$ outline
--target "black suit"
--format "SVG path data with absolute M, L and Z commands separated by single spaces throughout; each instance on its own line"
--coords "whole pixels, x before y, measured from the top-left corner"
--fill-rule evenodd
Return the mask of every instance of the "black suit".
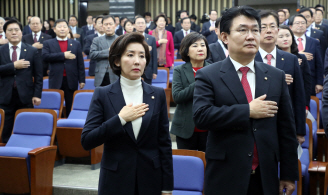
M 84 40 L 84 47 L 83 52 L 87 55 L 89 59 L 90 47 L 94 38 L 99 36 L 97 35 L 99 34 L 90 34 L 92 35 L 88 35 Z M 92 59 L 90 59 L 89 74 L 89 76 L 95 76 L 95 73 L 96 61 Z
M 326 134 L 327 136 L 328 134 L 328 77 L 326 76 L 324 80 L 323 90 L 322 105 L 322 115 L 321 115 L 322 117 L 323 127 Z
M 86 33 L 86 37 L 89 35 L 96 34 L 95 31 L 96 30 L 90 30 Z
M 321 50 L 321 56 L 324 56 L 326 48 L 327 48 L 326 41 L 326 36 L 325 38 L 324 33 L 323 31 L 311 28 L 311 37 L 316 39 L 319 40 L 321 49 L 320 52 Z
M 32 45 L 34 44 L 34 40 L 33 33 L 25 35 L 22 38 L 22 42 L 27 43 L 27 44 Z M 47 40 L 51 39 L 53 38 L 49 35 L 41 32 L 38 42 L 41 42 L 39 43 L 43 44 L 43 42 Z M 48 75 L 47 73 L 48 67 L 48 63 L 47 63 L 43 61 L 43 76 L 47 76 Z M 42 57 L 42 49 L 38 49 L 38 52 L 40 56 L 41 59 Z
M 185 31 L 181 30 L 177 32 L 176 32 L 174 36 L 174 48 L 178 50 L 177 59 L 181 59 L 181 56 L 179 51 L 182 39 L 185 37 L 184 32 Z M 191 30 L 190 29 L 190 33 L 195 31 Z
M 263 194 L 268 195 L 277 195 L 279 190 L 278 169 L 278 162 L 280 162 L 280 179 L 293 181 L 298 180 L 298 174 L 297 143 L 294 117 L 287 85 L 285 81 L 285 75 L 283 71 L 263 63 L 255 61 L 254 65 L 255 71 L 255 98 L 267 94 L 267 100 L 271 100 L 278 103 L 278 112 L 273 118 L 251 119 L 248 101 L 240 79 L 234 66 L 229 58 L 226 59 L 203 68 L 197 71 L 194 93 L 193 108 L 193 119 L 198 129 L 209 130 L 207 142 L 206 155 L 207 163 L 205 173 L 205 184 L 204 189 L 206 195 L 229 194 L 235 195 L 240 194 L 246 195 L 248 189 L 252 167 L 254 143 L 255 139 L 257 148 L 259 160 L 259 167 L 261 174 L 261 181 L 263 188 Z
M 211 27 L 211 23 L 210 22 L 212 21 L 209 21 L 205 23 L 204 22 L 201 33 L 205 36 L 208 42 L 208 44 L 209 44 L 217 42 L 218 38 L 218 37 L 213 29 L 213 31 L 210 31 L 209 28 Z
M 143 95 L 143 102 L 149 105 L 149 109 L 142 118 L 142 124 L 137 139 L 135 138 L 132 123 L 128 122 L 123 127 L 118 114 L 126 104 L 123 95 L 119 79 L 113 84 L 103 87 L 97 87 L 92 98 L 85 125 L 81 137 L 81 142 L 84 149 L 89 150 L 98 146 L 104 144 L 104 150 L 102 158 L 99 180 L 98 195 L 130 195 L 135 194 L 135 188 L 138 189 L 140 195 L 161 195 L 161 191 L 173 191 L 173 175 L 172 156 L 171 141 L 169 133 L 169 123 L 167 113 L 165 93 L 163 89 L 149 85 L 142 81 Z
M 143 77 L 145 82 L 151 85 L 152 83 L 153 74 L 157 74 L 157 67 L 158 69 L 157 60 L 157 52 L 156 41 L 154 37 L 150 35 L 146 34 L 145 35 L 145 40 L 150 47 L 151 45 L 152 50 L 150 52 L 150 57 L 151 55 L 150 61 L 144 72 L 144 73 Z
M 217 62 L 224 60 L 226 57 L 226 55 L 222 47 L 219 42 L 217 42 L 210 44 L 209 47 L 211 54 L 209 58 L 208 57 L 207 62 L 211 64 Z
M 151 23 L 148 28 L 147 26 L 144 32 L 147 34 L 150 32 L 148 31 L 151 31 L 155 29 L 156 28 L 156 24 L 155 23 L 151 21 Z
M 122 26 L 118 26 L 120 27 L 115 31 L 115 34 L 119 36 L 122 35 L 123 35 L 123 30 Z
M 5 124 L 2 134 L 2 140 L 5 144 L 7 142 L 11 134 L 13 126 L 15 113 L 18 109 L 25 108 L 33 108 L 32 99 L 34 97 L 41 98 L 42 88 L 43 83 L 42 66 L 42 61 L 37 49 L 25 43 L 21 42 L 21 50 L 19 59 L 23 59 L 30 62 L 30 66 L 28 68 L 20 69 L 15 69 L 14 64 L 11 60 L 10 52 L 8 43 L 0 47 L 0 89 L 1 93 L 0 98 L 0 108 L 5 110 Z M 16 88 L 14 88 L 14 83 L 16 80 Z
M 175 28 L 170 24 L 168 24 L 168 26 L 167 24 L 165 28 L 168 32 L 169 30 L 172 34 L 173 37 L 175 33 Z
M 26 35 L 32 33 L 31 29 L 29 25 L 29 24 L 25 26 L 24 25 L 23 31 L 23 35 Z
M 76 38 L 76 41 L 80 42 L 81 47 L 83 48 L 83 42 L 85 35 L 84 30 L 83 29 L 76 26 L 76 34 L 79 34 L 81 36 L 78 38 Z M 71 25 L 70 28 L 72 29 Z
M 310 67 L 306 58 L 305 55 L 301 54 L 297 54 L 296 56 L 300 59 L 302 59 L 302 63 L 301 63 L 300 67 L 302 74 L 304 86 L 305 98 L 305 103 L 307 107 L 309 107 L 311 96 L 311 90 L 312 86 L 311 81 L 312 83 L 311 72 Z
M 177 22 L 179 23 L 176 23 L 175 28 L 175 33 L 181 30 L 182 29 L 181 22 Z M 193 22 L 191 22 L 191 28 L 190 29 L 194 31 L 196 31 L 196 24 Z
M 326 45 L 326 49 L 328 46 L 328 26 L 323 24 L 324 25 L 321 25 L 315 24 L 315 27 L 319 30 L 323 31 L 325 39 L 326 43 L 325 41 Z
M 85 35 L 88 33 L 86 32 L 90 32 L 88 31 L 94 30 L 93 26 L 91 30 L 89 30 L 88 25 L 84 25 L 86 26 L 82 26 L 82 30 L 83 30 Z

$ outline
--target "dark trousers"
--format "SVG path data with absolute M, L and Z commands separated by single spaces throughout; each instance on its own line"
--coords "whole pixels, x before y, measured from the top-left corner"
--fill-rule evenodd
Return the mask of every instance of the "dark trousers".
M 260 172 L 260 168 L 258 166 L 255 170 L 255 174 L 251 174 L 249 184 L 248 191 L 247 195 L 263 195 L 263 190 L 262 185 Z
M 110 84 L 110 82 L 109 73 L 106 72 L 104 76 L 103 80 L 100 86 L 106 86 Z
M 194 132 L 191 138 L 186 139 L 176 136 L 177 148 L 180 149 L 196 150 L 205 152 L 206 148 L 206 144 L 207 140 L 208 132 Z
M 71 90 L 68 85 L 67 78 L 65 75 L 63 78 L 62 85 L 60 89 L 64 91 L 64 95 L 66 110 L 66 116 L 68 117 L 70 113 L 72 107 L 73 97 L 75 90 Z
M 12 92 L 12 97 L 10 103 L 6 105 L 0 105 L 0 108 L 4 110 L 5 112 L 5 119 L 3 131 L 1 136 L 2 140 L 3 143 L 7 143 L 12 133 L 14 124 L 15 114 L 18 109 L 27 108 L 33 108 L 32 99 L 31 99 L 29 104 L 23 104 L 20 99 L 19 96 L 18 92 L 16 88 L 14 88 Z

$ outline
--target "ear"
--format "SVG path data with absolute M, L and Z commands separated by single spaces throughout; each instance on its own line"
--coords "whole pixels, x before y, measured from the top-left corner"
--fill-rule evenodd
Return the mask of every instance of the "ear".
M 228 44 L 228 34 L 225 32 L 221 32 L 221 38 L 222 42 L 226 44 L 227 46 Z
M 115 61 L 114 64 L 118 67 L 120 67 L 120 62 L 119 61 Z

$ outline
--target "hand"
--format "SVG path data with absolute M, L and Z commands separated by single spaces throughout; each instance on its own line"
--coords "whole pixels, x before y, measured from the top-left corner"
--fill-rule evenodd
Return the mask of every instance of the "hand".
M 157 43 L 161 44 L 165 44 L 169 41 L 166 39 L 161 39 L 157 41 L 159 42 Z
M 152 46 L 149 46 L 149 51 L 152 51 Z
M 306 52 L 302 51 L 298 53 L 303 54 L 306 56 L 306 57 L 308 61 L 314 60 L 313 59 L 313 54 L 311 53 Z
M 277 112 L 278 109 L 277 104 L 276 102 L 272 101 L 264 101 L 267 96 L 266 94 L 265 94 L 253 100 L 249 103 L 250 111 L 250 118 L 258 119 L 263 118 L 274 117 L 274 116 Z
M 15 69 L 19 69 L 28 68 L 30 66 L 30 62 L 29 61 L 25 61 L 25 59 L 22 59 L 14 62 L 14 67 Z
M 132 106 L 132 103 L 130 103 L 122 108 L 119 114 L 119 116 L 125 120 L 127 122 L 133 121 L 138 118 L 143 116 L 149 109 L 148 107 L 149 105 L 144 103 L 136 105 L 137 106 Z
M 79 83 L 80 90 L 81 89 L 83 89 L 85 85 L 85 83 Z
M 37 97 L 33 97 L 32 100 L 33 105 L 35 106 L 39 106 L 41 103 L 41 99 Z
M 283 189 L 287 188 L 286 189 L 286 195 L 291 195 L 292 193 L 295 189 L 295 182 L 291 181 L 281 180 L 280 182 L 279 191 L 279 195 L 283 195 Z
M 294 82 L 293 81 L 292 75 L 288 74 L 286 74 L 286 81 L 287 85 L 289 85 Z
M 64 51 L 65 59 L 75 59 L 76 58 L 75 54 L 72 54 L 71 51 L 66 51 L 65 53 Z
M 153 79 L 156 79 L 157 78 L 157 74 L 153 74 Z
M 315 92 L 318 93 L 322 91 L 323 91 L 323 86 L 321 85 L 316 85 L 315 88 Z
M 73 34 L 73 37 L 76 38 L 80 38 L 80 34 Z
M 0 39 L 0 45 L 7 44 L 9 42 L 8 39 Z
M 297 140 L 300 144 L 301 146 L 305 141 L 305 136 L 297 135 Z
M 39 43 L 41 42 L 37 42 L 32 45 L 32 46 L 38 49 L 42 49 L 43 48 L 43 44 Z
M 215 29 L 214 25 L 213 27 L 212 25 L 209 29 L 210 31 L 214 31 Z
M 302 59 L 300 58 L 298 58 L 298 62 L 300 66 L 302 63 Z

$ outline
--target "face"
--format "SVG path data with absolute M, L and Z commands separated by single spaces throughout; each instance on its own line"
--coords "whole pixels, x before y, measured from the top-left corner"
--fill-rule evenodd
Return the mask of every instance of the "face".
M 321 23 L 321 22 L 323 19 L 323 15 L 321 11 L 317 11 L 316 14 L 315 22 L 317 23 Z
M 120 24 L 119 19 L 119 17 L 115 17 L 115 24 L 118 25 Z
M 229 55 L 240 56 L 247 56 L 251 55 L 255 56 L 255 55 L 258 51 L 260 40 L 260 34 L 259 32 L 260 28 L 258 23 L 255 19 L 251 19 L 242 15 L 235 17 L 232 21 L 232 25 L 230 28 L 230 34 L 225 33 L 227 32 L 222 32 L 221 34 L 222 40 L 224 43 L 228 45 L 228 47 Z
M 182 28 L 186 31 L 188 31 L 190 29 L 191 25 L 190 19 L 187 19 L 183 20 L 183 23 L 181 23 Z
M 125 26 L 125 29 L 127 33 L 129 33 L 133 32 L 134 27 L 132 23 L 131 22 L 127 22 Z
M 92 24 L 93 23 L 92 20 L 92 16 L 88 16 L 86 20 L 86 21 L 88 24 Z
M 113 19 L 112 18 L 108 18 L 104 20 L 103 21 L 103 26 L 104 32 L 105 32 L 107 36 L 111 36 L 115 34 L 115 23 Z
M 30 18 L 31 20 L 32 16 L 28 16 L 27 19 L 27 23 L 30 23 Z
M 284 29 L 280 29 L 278 33 L 278 39 L 277 37 L 276 45 L 277 45 L 281 48 L 287 48 L 291 47 L 292 43 L 292 40 L 293 38 L 290 32 L 288 31 L 290 30 Z
M 144 32 L 146 28 L 146 24 L 144 19 L 142 18 L 137 18 L 135 22 L 136 31 L 140 33 L 143 33 Z
M 69 34 L 69 28 L 66 22 L 59 22 L 58 24 L 57 22 L 55 29 L 54 27 L 54 32 L 55 32 L 57 36 L 63 39 L 68 36 L 66 35 Z
M 126 18 L 122 20 L 120 24 L 123 28 L 125 22 L 127 19 L 128 18 Z
M 151 16 L 145 16 L 145 19 L 148 24 L 151 20 Z
M 102 18 L 98 18 L 98 20 L 96 22 L 95 28 L 99 33 L 103 34 L 104 32 L 102 21 Z
M 195 23 L 197 21 L 194 19 L 190 19 L 192 20 L 190 21 Z
M 42 27 L 42 25 L 40 21 L 40 18 L 36 17 L 32 17 L 31 19 L 30 26 L 31 30 L 36 33 L 40 31 L 41 31 Z
M 189 56 L 191 61 L 202 61 L 206 59 L 207 55 L 207 50 L 205 42 L 203 39 L 199 39 L 201 40 L 198 40 L 192 44 L 191 45 L 188 50 L 188 56 Z
M 319 9 L 323 11 L 324 12 L 323 8 L 321 7 L 317 7 L 317 9 Z
M 45 28 L 49 28 L 49 23 L 46 21 L 44 21 L 43 24 Z
M 292 27 L 291 25 L 290 27 L 294 34 L 299 35 L 303 35 L 306 31 L 306 20 L 305 22 L 304 18 L 300 17 L 295 17 L 294 20 Z
M 93 17 L 92 22 L 94 29 L 96 25 L 95 20 L 96 22 L 96 18 L 94 18 Z
M 312 24 L 315 20 L 316 16 L 316 12 L 314 8 L 310 8 L 311 12 L 312 10 L 313 15 L 312 20 Z
M 283 12 L 278 12 L 279 22 L 279 24 L 282 24 L 286 19 L 285 13 Z
M 146 64 L 145 50 L 143 46 L 139 43 L 130 43 L 122 55 L 119 63 L 115 64 L 117 66 L 121 66 L 121 75 L 131 80 L 135 80 L 140 78 L 144 72 L 144 71 Z
M 306 18 L 307 22 L 306 27 L 307 29 L 312 23 L 312 19 L 311 15 L 309 11 L 304 11 L 306 12 L 300 13 Z
M 181 12 L 180 15 L 181 20 L 183 18 L 188 17 L 187 13 L 185 12 Z
M 49 20 L 49 24 L 52 26 L 50 27 L 54 27 L 54 24 L 55 22 L 51 20 L 50 22 Z
M 171 24 L 171 20 L 168 16 L 167 18 L 168 24 Z
M 77 21 L 75 17 L 70 17 L 69 21 L 69 25 L 75 27 L 77 25 Z
M 286 18 L 289 18 L 290 16 L 289 10 L 287 9 L 283 9 L 283 12 L 284 10 L 286 14 Z
M 221 40 L 221 34 L 220 29 L 220 25 L 217 27 L 219 28 L 215 28 L 215 32 L 218 37 L 219 40 Z
M 6 37 L 11 44 L 15 45 L 19 43 L 21 41 L 22 37 L 22 32 L 18 24 L 14 23 L 13 24 L 9 24 L 7 27 L 5 35 L 6 35 Z
M 3 31 L 3 26 L 5 23 L 5 21 L 4 20 L 0 20 L 0 33 L 4 32 Z
M 216 21 L 217 17 L 217 12 L 215 11 L 211 11 L 211 14 L 208 16 L 210 16 L 210 20 L 215 21 Z
M 276 21 L 274 17 L 270 15 L 270 16 L 265 18 L 261 18 L 261 30 L 260 43 L 267 44 L 275 44 L 276 42 L 278 31 L 278 27 L 276 23 Z
M 163 17 L 159 17 L 156 23 L 157 27 L 161 29 L 165 28 L 166 24 L 165 18 Z

